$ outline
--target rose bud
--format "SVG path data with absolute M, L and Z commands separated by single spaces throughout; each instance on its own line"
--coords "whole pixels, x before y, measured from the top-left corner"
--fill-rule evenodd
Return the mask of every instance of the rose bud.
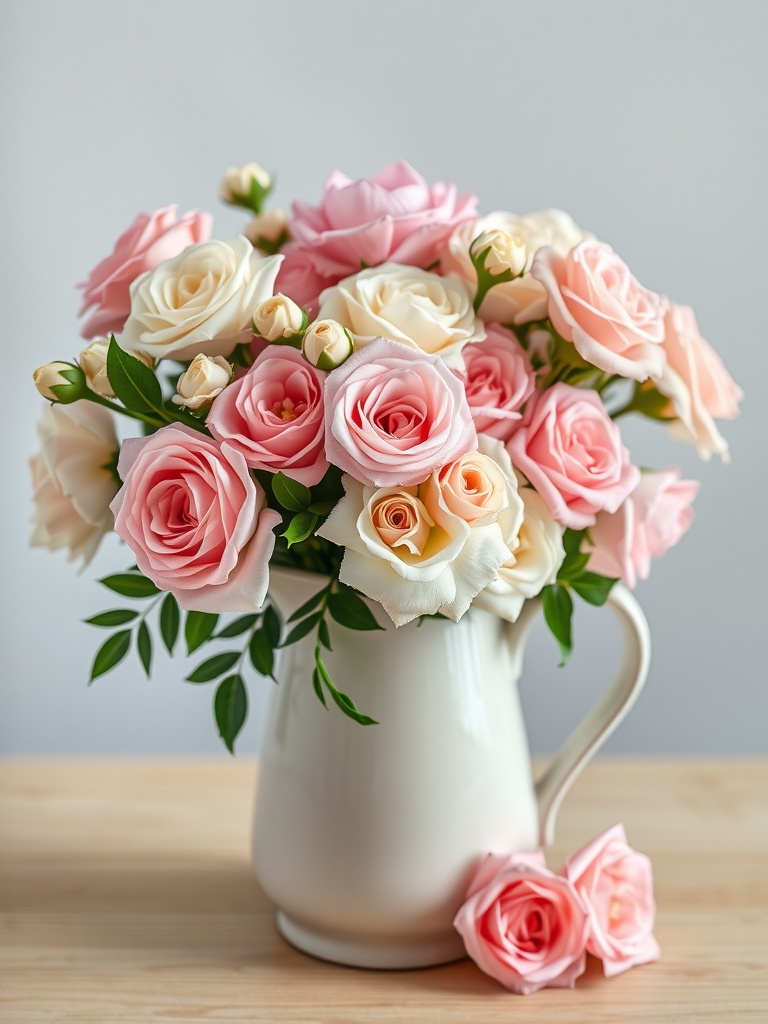
M 80 367 L 84 372 L 88 386 L 99 395 L 108 398 L 114 397 L 115 393 L 109 381 L 107 373 L 107 358 L 109 347 L 109 339 L 104 337 L 97 337 L 80 353 L 79 360 Z M 151 369 L 154 365 L 154 359 L 145 353 L 135 352 L 132 355 Z
M 233 368 L 223 356 L 210 357 L 199 353 L 178 380 L 177 387 L 178 394 L 172 397 L 172 402 L 197 411 L 214 400 L 231 381 L 233 376 Z
M 286 213 L 281 209 L 273 209 L 254 217 L 244 229 L 244 233 L 254 247 L 273 255 L 289 239 L 288 219 Z
M 472 243 L 470 252 L 474 263 L 485 253 L 483 264 L 484 269 L 494 277 L 510 271 L 514 278 L 520 275 L 525 271 L 527 259 L 527 253 L 525 244 L 521 238 L 499 229 L 492 229 L 482 233 Z
M 74 402 L 84 397 L 87 390 L 85 375 L 79 367 L 66 363 L 57 361 L 49 363 L 37 368 L 33 374 L 34 384 L 41 396 L 52 402 L 67 404 Z
M 287 296 L 279 293 L 262 302 L 257 308 L 253 316 L 254 329 L 261 337 L 270 342 L 289 338 L 302 332 L 306 327 L 308 319 L 303 309 Z
M 225 202 L 251 209 L 256 213 L 260 213 L 263 200 L 272 188 L 272 181 L 268 172 L 257 163 L 253 162 L 239 167 L 232 167 L 228 168 L 220 185 L 220 196 Z
M 335 369 L 347 360 L 352 354 L 355 348 L 354 340 L 348 330 L 331 318 L 314 322 L 307 330 L 302 341 L 302 354 L 307 361 L 321 370 L 328 371 Z

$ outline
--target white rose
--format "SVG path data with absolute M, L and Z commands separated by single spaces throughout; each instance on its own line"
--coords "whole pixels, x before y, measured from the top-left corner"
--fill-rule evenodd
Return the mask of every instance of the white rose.
M 497 211 L 477 220 L 465 222 L 457 227 L 449 239 L 441 255 L 441 269 L 443 273 L 457 275 L 471 283 L 474 290 L 477 280 L 470 253 L 473 241 L 481 234 L 496 231 L 517 239 L 525 250 L 526 258 L 521 270 L 525 271 L 522 276 L 511 281 L 497 284 L 485 296 L 479 311 L 485 321 L 508 324 L 521 324 L 545 318 L 547 314 L 547 295 L 543 286 L 528 273 L 536 251 L 546 245 L 552 246 L 563 255 L 580 242 L 593 236 L 579 228 L 567 213 L 557 210 L 544 210 L 520 217 L 510 213 Z
M 248 342 L 251 336 L 253 314 L 260 303 L 273 294 L 275 280 L 283 257 L 279 255 L 261 258 L 244 236 L 240 235 L 228 242 L 210 241 L 190 246 L 179 255 L 162 263 L 154 270 L 141 275 L 131 286 L 131 312 L 121 335 L 121 347 L 133 353 L 143 352 L 155 358 L 191 359 L 200 352 L 209 355 L 229 355 L 237 345 Z
M 418 268 L 390 263 L 361 271 L 321 293 L 318 319 L 334 319 L 350 330 L 358 346 L 362 347 L 380 336 L 428 353 L 440 355 L 447 365 L 453 368 L 463 368 L 461 350 L 466 343 L 482 340 L 485 336 L 484 326 L 476 316 L 473 307 L 473 290 L 465 281 L 455 277 L 443 277 Z
M 281 209 L 272 209 L 252 218 L 246 227 L 244 232 L 253 245 L 258 247 L 260 242 L 264 242 L 272 244 L 276 243 L 288 233 L 288 219 L 286 213 Z
M 307 329 L 302 342 L 302 353 L 307 361 L 322 370 L 329 371 L 338 367 L 351 355 L 355 347 L 354 341 L 348 331 L 334 320 L 317 320 Z
M 233 369 L 229 362 L 222 356 L 209 357 L 199 353 L 177 381 L 177 394 L 171 397 L 174 403 L 195 410 L 213 401 L 231 381 L 233 376 Z
M 271 178 L 268 172 L 257 163 L 252 162 L 238 167 L 229 167 L 220 185 L 220 195 L 227 202 L 232 203 L 236 202 L 238 197 L 249 197 L 251 190 L 251 186 L 254 181 L 266 192 L 271 188 Z
M 464 520 L 450 513 L 442 501 L 422 501 L 417 487 L 369 488 L 345 474 L 342 481 L 346 492 L 316 534 L 346 548 L 340 571 L 339 579 L 379 602 L 398 627 L 421 615 L 440 613 L 456 621 L 465 613 L 476 593 L 494 579 L 500 566 L 511 557 L 497 524 L 471 528 Z
M 306 321 L 305 313 L 300 306 L 287 296 L 279 293 L 261 303 L 257 308 L 253 317 L 253 324 L 256 331 L 265 339 L 270 342 L 283 338 L 287 338 L 301 331 Z
M 107 358 L 109 346 L 109 339 L 104 337 L 97 337 L 86 348 L 81 351 L 78 362 L 85 375 L 89 386 L 92 390 L 106 398 L 113 398 L 115 393 L 109 381 L 107 373 Z M 132 353 L 145 364 L 151 368 L 153 364 L 152 358 L 143 353 Z
M 487 249 L 483 264 L 485 270 L 494 277 L 509 271 L 516 276 L 522 274 L 528 263 L 526 244 L 520 237 L 497 228 L 482 232 L 474 241 L 471 246 L 471 255 L 476 259 Z
M 69 364 L 57 361 L 46 364 L 33 370 L 33 382 L 41 396 L 52 402 L 66 403 L 75 401 L 83 397 L 84 385 L 84 376 L 78 371 L 79 381 L 74 383 L 62 375 L 63 370 L 70 372 L 76 368 Z M 53 393 L 52 387 L 66 387 L 66 392 Z
M 109 506 L 119 489 L 119 481 L 107 466 L 114 462 L 118 442 L 111 413 L 99 406 L 83 401 L 67 406 L 55 405 L 46 409 L 38 425 L 41 452 L 30 460 L 34 486 L 35 526 L 30 544 L 52 550 L 68 548 L 70 560 L 81 557 L 86 565 L 93 556 L 103 535 L 113 527 L 113 518 Z

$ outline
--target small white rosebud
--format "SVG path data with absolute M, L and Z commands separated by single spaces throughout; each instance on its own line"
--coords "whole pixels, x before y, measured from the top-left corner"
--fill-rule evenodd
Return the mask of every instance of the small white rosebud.
M 85 389 L 85 377 L 79 368 L 63 362 L 55 361 L 37 368 L 33 373 L 34 384 L 41 396 L 52 402 L 68 404 L 84 397 Z M 80 378 L 74 382 L 68 380 L 62 374 L 63 370 L 72 373 L 74 369 Z M 57 393 L 53 392 L 52 387 L 64 388 Z
M 174 403 L 194 410 L 198 410 L 215 399 L 231 381 L 233 376 L 233 368 L 223 356 L 210 357 L 199 353 L 178 380 L 177 387 L 178 394 L 171 397 Z
M 525 242 L 518 236 L 512 235 L 500 229 L 492 229 L 482 233 L 473 242 L 471 248 L 471 256 L 476 260 L 487 249 L 489 250 L 484 259 L 484 269 L 494 277 L 509 271 L 516 277 L 522 274 L 525 270 L 528 256 Z
M 302 344 L 302 354 L 307 361 L 321 370 L 329 371 L 338 367 L 352 355 L 355 347 L 354 340 L 347 329 L 333 319 L 325 319 L 314 322 L 306 331 Z
M 270 342 L 283 338 L 287 338 L 300 332 L 306 324 L 306 315 L 300 306 L 287 296 L 279 293 L 262 302 L 257 308 L 253 316 L 253 322 L 255 330 L 261 337 Z
M 255 216 L 244 229 L 244 233 L 254 246 L 258 247 L 260 242 L 276 243 L 288 233 L 288 219 L 286 213 L 281 209 L 271 209 L 262 214 Z
M 252 185 L 254 181 L 264 193 L 270 190 L 272 183 L 269 173 L 257 163 L 253 162 L 239 167 L 229 167 L 220 185 L 220 195 L 226 202 L 237 203 L 239 198 L 250 197 Z
M 107 373 L 107 358 L 109 347 L 109 339 L 105 337 L 96 337 L 86 348 L 81 351 L 78 362 L 85 375 L 89 387 L 98 394 L 107 398 L 113 398 L 115 393 L 109 381 Z M 134 356 L 151 369 L 154 365 L 154 358 L 142 352 L 130 352 Z

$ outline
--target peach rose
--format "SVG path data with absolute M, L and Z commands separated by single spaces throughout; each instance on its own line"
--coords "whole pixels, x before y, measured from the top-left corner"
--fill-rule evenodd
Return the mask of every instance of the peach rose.
M 483 971 L 517 994 L 529 994 L 546 987 L 574 987 L 576 979 L 585 971 L 585 948 L 588 924 L 586 913 L 570 882 L 548 870 L 541 853 L 500 855 L 489 854 L 479 867 L 470 885 L 467 899 L 456 915 L 454 926 L 463 938 L 467 953 Z
M 587 951 L 602 960 L 605 977 L 614 976 L 634 966 L 660 959 L 660 949 L 653 935 L 655 911 L 651 862 L 648 857 L 629 847 L 623 826 L 617 824 L 567 859 L 563 872 L 580 897 L 588 913 Z
M 499 514 L 509 503 L 506 480 L 498 465 L 488 456 L 479 451 L 467 453 L 451 463 L 433 472 L 429 478 L 419 489 L 421 499 L 429 510 L 439 504 L 471 526 L 486 525 L 497 520 Z
M 547 291 L 549 316 L 557 332 L 567 341 L 572 342 L 583 359 L 607 373 L 642 381 L 659 374 L 664 367 L 664 353 L 661 347 L 664 337 L 663 309 L 659 296 L 642 287 L 625 264 L 609 247 L 594 241 L 583 241 L 563 256 L 551 247 L 540 248 L 533 260 L 530 273 Z
M 511 332 L 495 325 L 489 325 L 486 340 L 463 348 L 464 369 L 461 375 L 464 382 L 466 395 L 477 432 L 505 440 L 509 439 L 522 415 L 520 410 L 534 390 L 535 377 L 525 351 Z

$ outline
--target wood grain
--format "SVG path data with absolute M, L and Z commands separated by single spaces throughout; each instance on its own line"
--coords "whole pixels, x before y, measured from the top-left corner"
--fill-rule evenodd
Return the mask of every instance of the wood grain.
M 0 762 L 0 1020 L 5 1024 L 40 1022 L 227 1022 L 327 1024 L 475 1024 L 514 1020 L 516 1024 L 633 1024 L 768 1022 L 768 761 L 603 761 L 591 765 L 564 804 L 551 864 L 616 821 L 624 821 L 631 844 L 653 857 L 662 961 L 607 981 L 593 962 L 575 991 L 548 990 L 527 998 L 511 996 L 467 961 L 445 967 L 407 972 L 367 972 L 320 963 L 293 950 L 276 934 L 271 907 L 251 875 L 248 850 L 251 803 L 257 767 L 253 761 L 137 762 Z

